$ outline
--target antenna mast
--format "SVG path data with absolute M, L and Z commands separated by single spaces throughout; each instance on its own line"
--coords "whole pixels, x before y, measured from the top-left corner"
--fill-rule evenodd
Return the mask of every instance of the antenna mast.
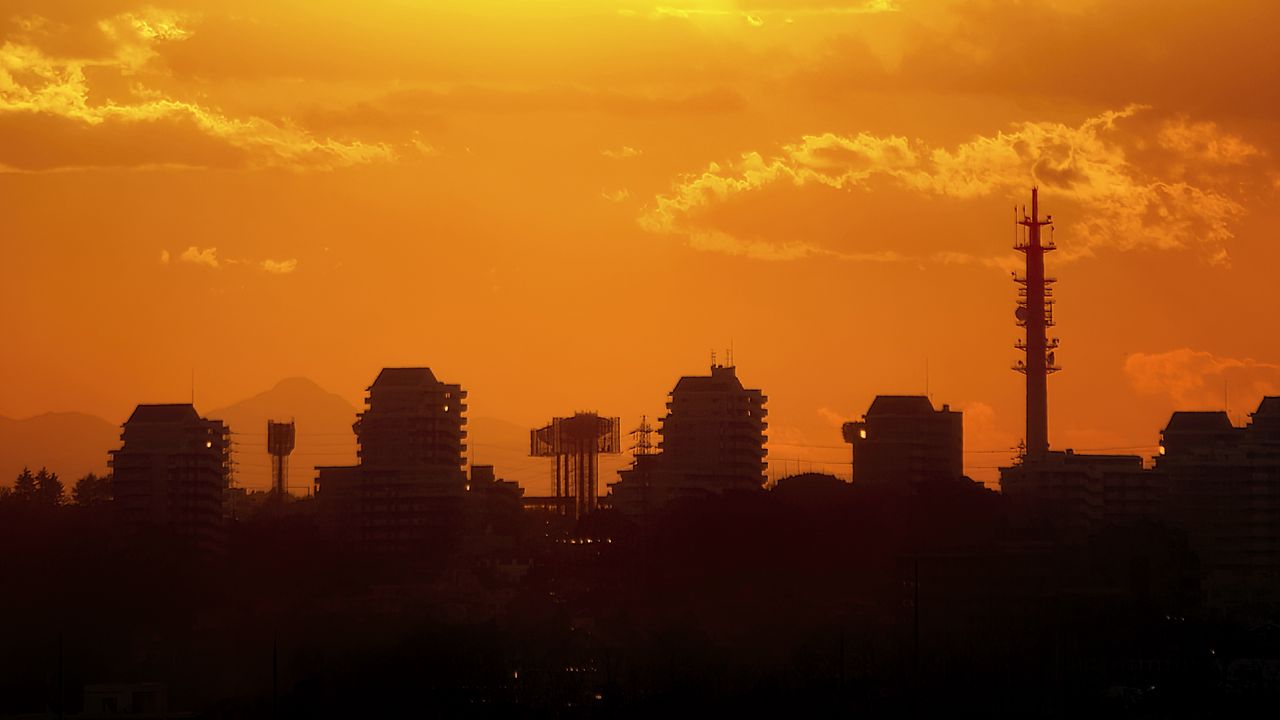
M 1019 238 L 1013 247 L 1026 255 L 1025 273 L 1022 277 L 1014 275 L 1014 281 L 1019 285 L 1018 304 L 1015 313 L 1018 325 L 1025 328 L 1025 339 L 1015 342 L 1015 347 L 1025 353 L 1025 358 L 1014 365 L 1013 369 L 1026 375 L 1026 457 L 1032 460 L 1038 459 L 1048 452 L 1047 376 L 1060 369 L 1055 364 L 1054 352 L 1058 345 L 1058 339 L 1047 337 L 1047 328 L 1054 326 L 1053 311 L 1053 285 L 1057 280 L 1045 276 L 1044 253 L 1057 249 L 1051 238 L 1047 245 L 1042 242 L 1042 227 L 1052 226 L 1052 217 L 1048 216 L 1042 221 L 1038 214 L 1038 188 L 1032 187 L 1031 215 L 1024 214 L 1017 224 L 1026 229 L 1025 240 Z

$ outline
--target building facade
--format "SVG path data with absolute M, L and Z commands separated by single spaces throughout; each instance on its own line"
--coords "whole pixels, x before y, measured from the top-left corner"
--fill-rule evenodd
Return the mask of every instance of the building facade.
M 759 491 L 766 481 L 767 398 L 761 390 L 745 388 L 732 365 L 713 365 L 708 376 L 682 376 L 673 389 L 667 403 L 668 414 L 661 419 L 657 454 L 638 456 L 634 467 L 620 472 L 620 480 L 611 486 L 610 505 L 629 514 L 639 514 L 678 497 L 716 495 L 734 491 Z
M 440 382 L 428 368 L 384 368 L 367 391 L 366 408 L 352 425 L 358 439 L 358 466 L 317 468 L 316 493 L 323 514 L 338 530 L 373 550 L 411 553 L 426 543 L 454 535 L 461 520 L 461 504 L 469 488 L 466 473 L 465 391 L 459 385 Z
M 110 452 L 115 504 L 121 523 L 135 530 L 158 530 L 182 538 L 200 550 L 219 550 L 225 539 L 228 493 L 231 475 L 230 432 L 221 421 L 202 418 L 191 404 L 138 405 L 123 427 L 121 448 Z
M 866 485 L 915 484 L 930 482 L 949 482 L 963 480 L 963 421 L 961 412 L 951 410 L 947 404 L 937 411 L 926 396 L 877 396 L 861 420 L 843 424 L 843 439 L 852 445 L 853 483 Z
M 1166 512 L 1169 522 L 1187 531 L 1189 543 L 1200 559 L 1206 590 L 1224 602 L 1280 601 L 1280 397 L 1265 397 L 1244 427 L 1234 426 L 1225 412 L 1176 412 L 1162 432 L 1162 446 L 1155 464 L 1167 487 Z

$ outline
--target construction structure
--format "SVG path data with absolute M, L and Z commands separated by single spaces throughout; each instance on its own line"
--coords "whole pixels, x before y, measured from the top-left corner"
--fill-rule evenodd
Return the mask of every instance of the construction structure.
M 620 422 L 618 418 L 606 418 L 593 413 L 580 412 L 570 417 L 555 417 L 548 425 L 530 431 L 530 457 L 554 457 L 554 496 L 575 519 L 589 514 L 597 508 L 599 492 L 598 477 L 599 455 L 620 453 Z
M 1015 370 L 1026 375 L 1026 427 L 1024 441 L 1024 455 L 1033 462 L 1048 452 L 1047 376 L 1059 370 L 1054 361 L 1058 340 L 1047 336 L 1047 329 L 1053 326 L 1053 284 L 1057 281 L 1045 275 L 1044 254 L 1056 249 L 1051 236 L 1048 242 L 1043 241 L 1042 229 L 1048 226 L 1052 232 L 1052 215 L 1040 220 L 1038 204 L 1038 188 L 1033 187 L 1030 216 L 1024 210 L 1017 224 L 1024 229 L 1015 240 L 1014 249 L 1025 254 L 1025 270 L 1022 276 L 1014 275 L 1014 280 L 1019 286 L 1019 299 L 1015 314 L 1018 325 L 1025 328 L 1025 338 L 1015 343 L 1015 347 L 1024 352 L 1025 358 L 1014 365 Z
M 852 446 L 853 483 L 861 485 L 916 485 L 924 483 L 958 481 L 963 479 L 963 436 L 962 413 L 944 405 L 936 411 L 927 396 L 896 396 L 884 395 L 876 397 L 860 421 L 845 423 L 842 428 L 844 440 Z
M 144 404 L 137 407 L 122 427 L 122 447 L 109 453 L 113 477 L 113 493 L 121 522 L 130 529 L 145 533 L 159 532 L 187 543 L 195 550 L 217 552 L 223 548 L 225 540 L 228 492 L 231 478 L 231 449 L 230 432 L 224 422 L 202 418 L 191 404 Z
M 271 458 L 272 484 L 272 492 L 277 499 L 282 499 L 288 495 L 288 489 L 287 479 L 288 473 L 288 459 L 295 447 L 296 430 L 294 421 L 282 422 L 267 420 L 267 450 Z

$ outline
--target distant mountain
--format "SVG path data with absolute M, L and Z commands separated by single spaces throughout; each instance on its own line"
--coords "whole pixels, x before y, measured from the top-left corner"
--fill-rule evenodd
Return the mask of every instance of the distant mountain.
M 73 412 L 45 413 L 25 419 L 0 418 L 0 485 L 10 486 L 25 465 L 33 470 L 46 467 L 60 476 L 68 490 L 76 479 L 90 472 L 101 474 L 107 473 L 108 452 L 119 446 L 120 427 L 93 415 Z
M 223 408 L 202 412 L 206 417 L 220 419 L 228 425 L 233 434 L 237 485 L 252 489 L 269 489 L 271 480 L 270 460 L 266 450 L 266 426 L 268 420 L 286 421 L 291 419 L 296 423 L 297 441 L 289 466 L 289 484 L 295 494 L 305 494 L 313 483 L 316 466 L 353 464 L 356 460 L 356 441 L 352 427 L 357 411 L 348 401 L 305 378 L 287 378 L 268 390 Z

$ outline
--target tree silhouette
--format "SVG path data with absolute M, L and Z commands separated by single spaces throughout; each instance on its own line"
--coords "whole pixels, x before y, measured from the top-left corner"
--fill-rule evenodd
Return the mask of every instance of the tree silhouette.
M 72 491 L 72 500 L 76 505 L 88 507 L 100 505 L 112 500 L 111 477 L 107 476 L 100 477 L 93 473 L 89 473 L 75 482 Z
M 15 500 L 24 501 L 32 501 L 38 496 L 38 488 L 35 477 L 26 466 L 18 476 L 13 487 L 13 496 Z
M 62 505 L 65 501 L 63 484 L 56 474 L 42 467 L 35 477 L 35 483 L 37 491 L 36 499 L 46 505 L 56 507 Z

